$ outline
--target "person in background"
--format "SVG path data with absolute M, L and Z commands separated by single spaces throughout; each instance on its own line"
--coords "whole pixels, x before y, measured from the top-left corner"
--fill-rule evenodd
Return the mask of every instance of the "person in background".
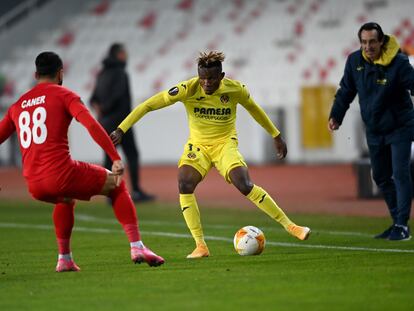
M 344 73 L 329 116 L 328 127 L 331 131 L 338 130 L 351 103 L 358 93 L 361 114 L 366 130 L 366 137 L 370 156 L 373 178 L 383 195 L 392 219 L 392 225 L 374 238 L 398 241 L 411 239 L 409 224 L 412 196 L 412 183 L 410 173 L 410 163 L 411 145 L 414 138 L 414 113 L 413 104 L 409 94 L 414 95 L 414 70 L 405 54 L 401 53 L 399 44 L 394 36 L 384 34 L 379 24 L 370 22 L 361 26 L 357 34 L 362 48 L 349 55 L 345 67 Z
M 124 46 L 119 43 L 115 43 L 110 46 L 107 56 L 103 61 L 103 67 L 97 77 L 95 88 L 90 99 L 90 103 L 97 115 L 98 120 L 109 135 L 117 126 L 131 111 L 131 95 L 128 75 L 125 69 L 127 63 L 128 55 Z M 138 202 L 153 201 L 156 197 L 143 191 L 140 180 L 140 173 L 139 152 L 136 145 L 133 131 L 129 131 L 123 140 L 121 146 L 127 159 L 128 168 L 132 191 L 131 196 L 134 202 Z M 105 153 L 104 167 L 110 170 L 111 164 L 111 160 Z

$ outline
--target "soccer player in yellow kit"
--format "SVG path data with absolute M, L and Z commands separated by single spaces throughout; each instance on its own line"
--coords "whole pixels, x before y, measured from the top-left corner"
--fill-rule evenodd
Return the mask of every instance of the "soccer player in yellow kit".
M 258 207 L 279 223 L 292 235 L 301 240 L 306 240 L 311 232 L 309 228 L 296 225 L 284 213 L 266 191 L 252 182 L 249 176 L 247 166 L 238 149 L 238 139 L 235 125 L 236 121 L 236 104 L 241 104 L 262 127 L 273 137 L 278 158 L 284 158 L 287 153 L 286 145 L 279 131 L 274 125 L 260 106 L 255 103 L 245 86 L 237 81 L 225 78 L 225 74 L 222 70 L 222 63 L 224 59 L 224 54 L 220 52 L 200 53 L 198 60 L 198 76 L 178 84 L 167 91 L 160 92 L 136 107 L 110 136 L 115 144 L 121 143 L 122 135 L 148 112 L 166 107 L 178 102 L 182 102 L 187 110 L 190 135 L 178 164 L 179 168 L 178 178 L 180 205 L 187 225 L 196 243 L 196 248 L 186 258 L 194 258 L 209 257 L 209 251 L 205 241 L 200 219 L 200 213 L 194 193 L 195 189 L 214 165 L 222 176 Z

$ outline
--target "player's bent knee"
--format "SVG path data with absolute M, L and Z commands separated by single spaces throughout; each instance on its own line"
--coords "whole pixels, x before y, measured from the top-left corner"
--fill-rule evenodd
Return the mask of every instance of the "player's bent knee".
M 229 177 L 231 181 L 232 184 L 244 195 L 248 195 L 251 191 L 252 190 L 254 185 L 250 178 L 248 174 L 248 171 L 246 167 L 240 166 L 241 167 L 236 167 L 229 172 Z
M 188 194 L 193 193 L 197 185 L 197 183 L 193 181 L 185 180 L 179 180 L 178 182 L 179 192 L 183 194 Z
M 233 184 L 242 194 L 246 196 L 250 193 L 253 188 L 254 184 L 251 181 L 247 180 L 236 180 L 231 182 L 233 183 Z

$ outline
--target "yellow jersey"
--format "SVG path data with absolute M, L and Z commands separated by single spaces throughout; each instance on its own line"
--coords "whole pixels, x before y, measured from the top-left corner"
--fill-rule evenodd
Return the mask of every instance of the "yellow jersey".
M 163 91 L 151 97 L 135 108 L 123 121 L 118 127 L 125 133 L 130 127 L 144 116 L 148 112 L 166 107 L 178 102 L 182 102 L 187 112 L 190 136 L 189 139 L 196 143 L 205 144 L 214 144 L 225 140 L 231 137 L 237 136 L 236 127 L 236 112 L 237 104 L 242 105 L 250 114 L 272 137 L 276 137 L 280 133 L 261 107 L 252 99 L 246 87 L 238 81 L 226 78 L 222 79 L 219 87 L 212 95 L 207 95 L 200 85 L 198 76 L 189 80 L 181 82 L 175 86 L 168 90 Z

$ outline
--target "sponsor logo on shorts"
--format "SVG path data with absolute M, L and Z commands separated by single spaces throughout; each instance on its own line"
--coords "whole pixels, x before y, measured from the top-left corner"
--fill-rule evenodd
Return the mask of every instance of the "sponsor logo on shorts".
M 193 152 L 189 152 L 187 155 L 188 158 L 191 159 L 195 159 L 197 157 L 195 153 Z
M 176 86 L 174 87 L 170 89 L 169 88 L 168 94 L 172 96 L 176 96 L 179 92 L 178 86 L 177 88 Z
M 228 103 L 229 101 L 229 96 L 227 95 L 223 95 L 220 97 L 220 101 L 224 104 Z

